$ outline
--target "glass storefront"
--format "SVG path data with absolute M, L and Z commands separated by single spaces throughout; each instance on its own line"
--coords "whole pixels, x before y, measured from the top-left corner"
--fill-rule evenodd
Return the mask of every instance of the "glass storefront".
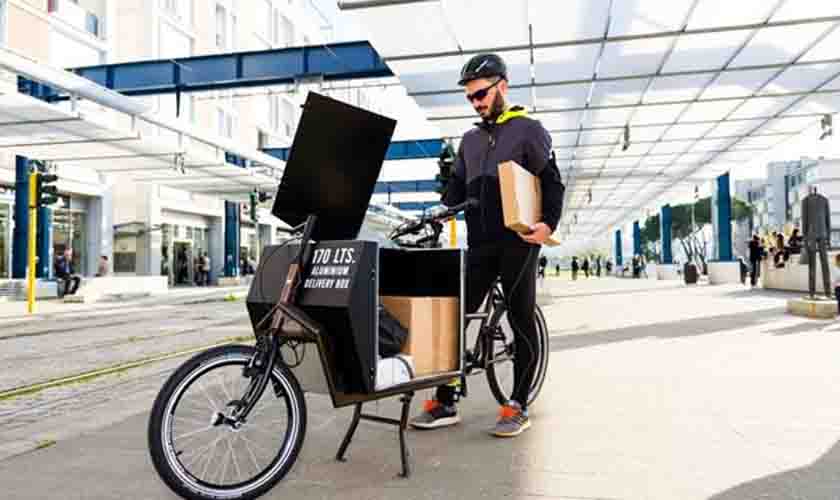
M 5 278 L 10 278 L 11 240 L 11 206 L 7 204 L 0 204 L 0 279 Z
M 196 271 L 199 264 L 199 259 L 205 252 L 209 253 L 208 243 L 209 237 L 207 228 L 177 225 L 163 224 L 162 228 L 161 259 L 161 275 L 168 275 L 172 285 L 189 285 L 195 283 L 197 275 Z
M 85 212 L 79 210 L 63 209 L 54 209 L 53 214 L 53 258 L 63 254 L 64 250 L 69 247 L 73 250 L 72 264 L 76 273 L 82 275 L 88 274 L 87 263 L 87 235 L 85 221 Z

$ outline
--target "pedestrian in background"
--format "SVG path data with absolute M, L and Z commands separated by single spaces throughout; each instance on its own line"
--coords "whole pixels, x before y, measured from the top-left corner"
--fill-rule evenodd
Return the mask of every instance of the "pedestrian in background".
M 109 261 L 108 256 L 102 255 L 99 262 L 98 269 L 96 276 L 98 277 L 102 277 L 107 275 L 109 271 Z

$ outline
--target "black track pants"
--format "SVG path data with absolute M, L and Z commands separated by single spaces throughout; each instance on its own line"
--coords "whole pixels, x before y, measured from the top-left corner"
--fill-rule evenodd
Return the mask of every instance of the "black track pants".
M 516 354 L 514 362 L 514 391 L 510 398 L 526 408 L 530 386 L 536 368 L 534 352 L 538 347 L 535 320 L 536 294 L 536 271 L 539 248 L 532 245 L 507 243 L 502 245 L 485 245 L 475 248 L 470 248 L 467 253 L 467 298 L 466 311 L 471 314 L 478 309 L 497 277 L 501 277 L 502 288 L 509 304 L 508 318 L 515 332 Z M 437 387 L 437 398 L 442 404 L 450 405 L 454 403 L 455 388 L 450 385 Z

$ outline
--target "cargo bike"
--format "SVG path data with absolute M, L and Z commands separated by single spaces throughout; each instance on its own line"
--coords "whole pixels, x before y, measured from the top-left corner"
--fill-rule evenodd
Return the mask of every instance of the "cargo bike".
M 307 405 L 298 375 L 307 353 L 314 354 L 334 408 L 354 406 L 353 418 L 335 456 L 342 462 L 361 419 L 398 427 L 402 477 L 411 473 L 405 432 L 414 393 L 460 379 L 460 396 L 467 396 L 466 376 L 484 372 L 495 398 L 504 404 L 512 390 L 513 332 L 506 320 L 504 296 L 498 283 L 494 284 L 479 313 L 465 314 L 465 255 L 462 249 L 438 248 L 443 221 L 468 207 L 470 202 L 401 225 L 389 236 L 395 244 L 357 239 L 395 124 L 392 120 L 310 92 L 272 211 L 291 226 L 289 239 L 282 244 L 265 246 L 246 301 L 256 341 L 254 345 L 225 345 L 202 352 L 185 362 L 168 378 L 154 402 L 148 426 L 148 442 L 153 463 L 162 480 L 176 493 L 189 499 L 242 499 L 262 496 L 287 474 L 299 455 L 306 435 Z M 403 380 L 378 381 L 383 364 L 378 351 L 379 297 L 427 299 L 453 305 L 455 359 Z M 539 307 L 534 311 L 538 335 L 529 402 L 538 396 L 547 370 L 548 332 Z M 363 413 L 364 403 L 397 396 L 402 404 L 399 419 Z M 468 336 L 467 322 L 477 323 Z

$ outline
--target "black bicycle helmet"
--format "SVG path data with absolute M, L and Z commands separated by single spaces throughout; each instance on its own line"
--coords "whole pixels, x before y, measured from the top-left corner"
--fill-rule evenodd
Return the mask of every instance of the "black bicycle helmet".
M 505 63 L 502 58 L 495 54 L 478 54 L 470 59 L 462 68 L 458 85 L 464 86 L 467 82 L 481 78 L 485 78 L 500 77 L 507 80 L 507 68 Z

